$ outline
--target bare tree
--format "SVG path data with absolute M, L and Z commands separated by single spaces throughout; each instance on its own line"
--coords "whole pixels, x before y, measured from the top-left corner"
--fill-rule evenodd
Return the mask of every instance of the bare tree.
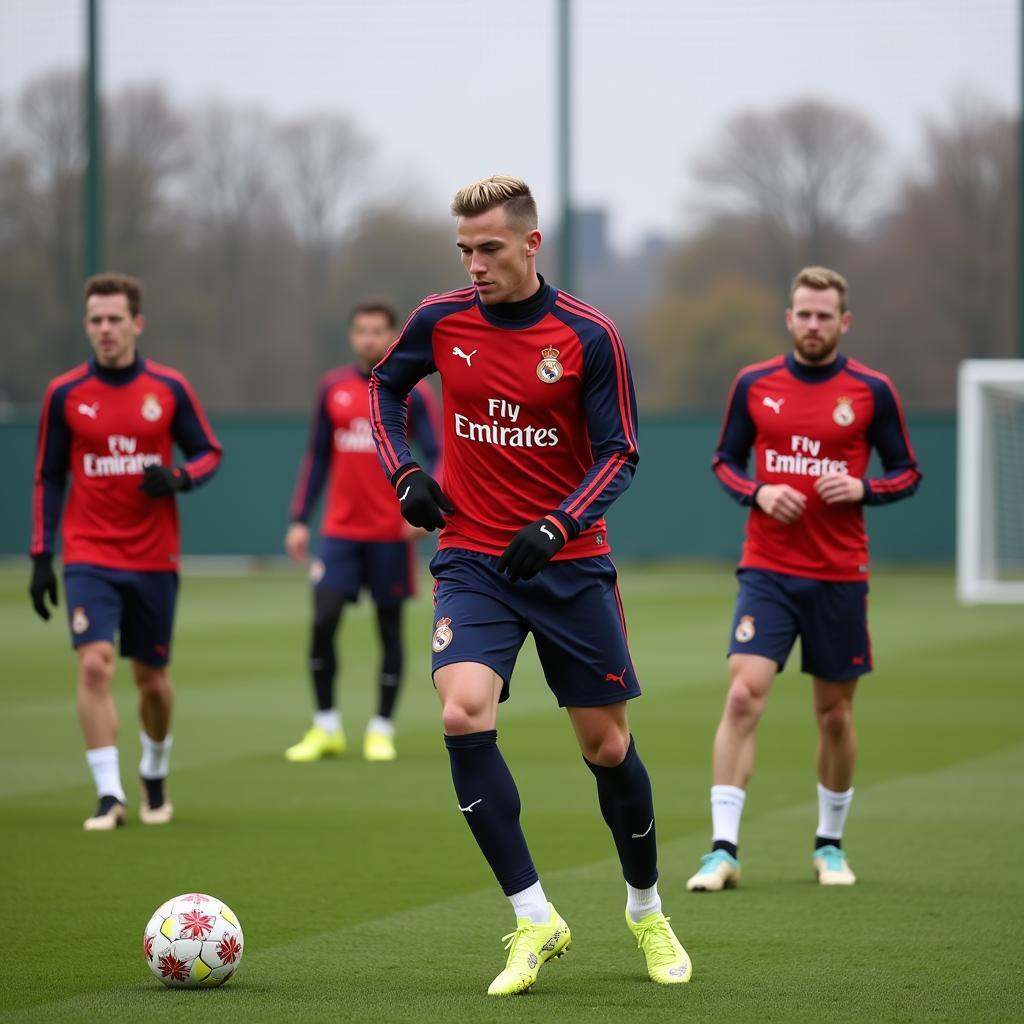
M 30 82 L 19 96 L 19 112 L 33 191 L 38 198 L 33 207 L 35 224 L 52 264 L 58 299 L 69 322 L 77 323 L 80 272 L 82 177 L 84 158 L 82 127 L 82 103 L 83 93 L 81 75 L 70 70 L 47 74 Z M 70 335 L 63 340 L 69 347 L 72 342 Z
M 747 112 L 730 119 L 713 151 L 695 164 L 695 176 L 705 189 L 705 206 L 714 214 L 753 222 L 772 255 L 771 264 L 778 268 L 776 285 L 784 287 L 797 263 L 841 263 L 847 241 L 867 218 L 865 208 L 874 169 L 882 147 L 879 135 L 867 120 L 854 111 L 814 100 L 799 100 L 767 113 Z

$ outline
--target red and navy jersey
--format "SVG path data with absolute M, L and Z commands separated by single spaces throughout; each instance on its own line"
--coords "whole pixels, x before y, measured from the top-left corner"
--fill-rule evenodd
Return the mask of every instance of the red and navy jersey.
M 315 403 L 307 450 L 301 465 L 290 512 L 292 521 L 306 523 L 325 482 L 329 479 L 328 496 L 321 527 L 323 536 L 352 540 L 385 542 L 405 539 L 408 531 L 390 482 L 382 475 L 370 424 L 369 376 L 353 365 L 334 369 L 321 379 Z M 409 401 L 408 430 L 432 473 L 439 460 L 436 401 L 426 383 L 414 388 Z
M 811 367 L 798 363 L 791 353 L 742 369 L 734 381 L 712 467 L 719 481 L 742 505 L 751 506 L 740 567 L 763 569 L 824 580 L 845 581 L 866 579 L 868 571 L 868 548 L 862 506 L 854 503 L 826 504 L 814 491 L 815 480 L 827 474 L 846 473 L 864 480 L 864 504 L 877 506 L 911 496 L 921 480 L 897 393 L 887 377 L 842 354 L 826 367 Z M 777 522 L 753 503 L 758 486 L 785 483 L 808 496 L 803 516 L 792 524 Z M 878 452 L 884 475 L 870 479 L 866 477 L 872 447 Z M 751 448 L 756 455 L 753 476 L 746 471 Z
M 139 357 L 131 367 L 116 369 L 101 368 L 92 360 L 51 381 L 46 391 L 40 417 L 34 487 L 32 554 L 52 553 L 69 473 L 71 485 L 62 525 L 63 562 L 137 571 L 164 571 L 177 569 L 179 554 L 178 512 L 174 495 L 154 498 L 138 490 L 147 465 L 172 465 L 172 444 L 176 444 L 186 458 L 182 466 L 194 488 L 206 482 L 219 467 L 222 450 L 188 381 L 178 371 Z
M 554 558 L 569 559 L 606 554 L 610 549 L 603 513 L 632 480 L 638 459 L 635 395 L 625 349 L 612 320 L 573 296 L 543 283 L 525 319 L 506 320 L 480 302 L 473 287 L 425 299 L 408 320 L 399 339 L 374 371 L 371 386 L 371 422 L 382 463 L 390 476 L 413 463 L 405 435 L 405 401 L 414 384 L 429 373 L 441 374 L 445 453 L 442 487 L 456 508 L 440 534 L 440 548 L 460 548 L 500 556 L 519 528 L 557 510 L 571 538 Z

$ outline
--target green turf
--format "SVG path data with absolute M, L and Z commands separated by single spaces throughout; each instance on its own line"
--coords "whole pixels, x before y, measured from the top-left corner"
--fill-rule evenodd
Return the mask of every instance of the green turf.
M 682 886 L 708 844 L 708 756 L 723 694 L 722 651 L 734 586 L 727 567 L 626 567 L 622 585 L 644 697 L 630 708 L 634 731 L 655 785 L 664 902 L 696 966 L 691 985 L 665 989 L 649 984 L 621 917 L 624 894 L 613 851 L 567 723 L 544 688 L 531 647 L 525 653 L 499 724 L 502 744 L 523 795 L 525 829 L 547 890 L 574 930 L 570 956 L 546 968 L 530 996 L 499 1003 L 482 994 L 504 959 L 499 939 L 512 917 L 457 812 L 429 679 L 429 603 L 411 608 L 408 684 L 400 707 L 399 761 L 369 766 L 357 754 L 362 727 L 372 710 L 375 651 L 371 615 L 361 606 L 345 622 L 342 692 L 352 752 L 339 762 L 287 765 L 281 753 L 308 725 L 309 701 L 302 666 L 308 598 L 298 573 L 184 579 L 174 668 L 179 697 L 172 776 L 177 819 L 170 828 L 148 829 L 134 822 L 115 834 L 84 834 L 79 823 L 94 804 L 73 708 L 73 665 L 63 622 L 39 623 L 28 608 L 25 573 L 0 572 L 0 1018 L 36 1021 L 191 1019 L 210 1011 L 235 1020 L 526 1021 L 1018 1021 L 1024 1014 L 1020 960 L 1024 937 L 1024 673 L 1021 668 L 1024 609 L 957 609 L 948 574 L 879 572 L 871 598 L 877 672 L 861 684 L 858 712 L 862 757 L 846 844 L 861 882 L 852 890 L 821 890 L 811 878 L 810 849 L 816 815 L 813 767 L 814 733 L 806 683 L 792 670 L 781 678 L 768 706 L 743 828 L 744 886 L 724 895 L 686 895 Z M 213 892 L 237 910 L 247 949 L 240 972 L 225 989 L 203 992 L 164 990 L 141 960 L 141 932 L 153 908 L 172 895 L 196 889 Z M 122 666 L 117 686 L 122 717 L 122 774 L 129 783 L 139 751 L 133 697 Z

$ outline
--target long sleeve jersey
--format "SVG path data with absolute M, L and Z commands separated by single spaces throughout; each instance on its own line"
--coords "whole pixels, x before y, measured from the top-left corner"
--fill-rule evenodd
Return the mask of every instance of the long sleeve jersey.
M 741 369 L 733 384 L 712 466 L 719 483 L 742 505 L 751 507 L 740 566 L 827 580 L 844 581 L 866 579 L 868 572 L 868 545 L 861 503 L 826 504 L 814 491 L 815 480 L 826 474 L 845 473 L 863 479 L 865 506 L 889 503 L 911 496 L 921 480 L 897 393 L 887 377 L 842 354 L 826 367 L 811 367 L 798 363 L 792 353 Z M 785 483 L 807 495 L 805 511 L 797 521 L 786 525 L 765 514 L 753 501 L 760 485 Z M 876 478 L 866 477 L 872 447 L 879 453 L 884 475 Z M 747 470 L 751 448 L 754 452 L 753 474 Z
M 374 371 L 371 386 L 371 422 L 381 460 L 389 476 L 413 462 L 406 439 L 406 396 L 419 379 L 438 371 L 442 386 L 445 455 L 442 486 L 455 508 L 440 535 L 440 547 L 466 549 L 499 556 L 521 526 L 557 510 L 572 538 L 554 558 L 569 559 L 605 554 L 610 550 L 604 513 L 631 481 L 638 459 L 635 395 L 626 351 L 612 320 L 575 297 L 543 283 L 539 293 L 517 306 L 529 313 L 509 320 L 480 302 L 473 287 L 427 298 L 413 313 L 395 344 Z
M 40 416 L 34 485 L 32 555 L 52 553 L 69 475 L 71 484 L 62 524 L 63 563 L 84 563 L 107 568 L 141 571 L 176 570 L 180 554 L 177 505 L 173 495 L 154 498 L 138 490 L 147 465 L 172 465 L 173 444 L 185 455 L 184 469 L 192 487 L 203 485 L 217 470 L 223 451 L 187 379 L 177 371 L 140 357 L 131 367 L 107 370 L 92 360 L 51 381 L 45 393 Z
M 369 416 L 369 376 L 353 365 L 332 370 L 321 379 L 314 407 L 307 450 L 301 464 L 290 512 L 291 521 L 306 523 L 326 482 L 328 490 L 321 531 L 324 536 L 360 541 L 395 541 L 404 539 L 408 531 L 390 482 L 383 476 L 372 435 Z M 408 430 L 423 456 L 428 471 L 434 472 L 440 459 L 436 401 L 425 382 L 411 391 L 408 414 Z

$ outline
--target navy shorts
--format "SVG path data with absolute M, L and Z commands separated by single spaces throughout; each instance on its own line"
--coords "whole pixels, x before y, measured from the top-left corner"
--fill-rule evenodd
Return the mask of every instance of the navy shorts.
M 85 564 L 71 564 L 64 569 L 65 599 L 73 647 L 94 642 L 114 642 L 115 634 L 120 632 L 120 654 L 156 668 L 165 666 L 169 660 L 179 579 L 177 572 L 165 571 L 137 572 L 104 568 Z
M 310 574 L 314 587 L 332 590 L 342 594 L 345 600 L 356 601 L 364 587 L 369 589 L 376 604 L 384 606 L 396 605 L 415 594 L 414 547 L 411 542 L 402 541 L 386 542 L 356 541 L 325 536 L 320 542 L 318 556 L 311 565 Z
M 429 566 L 435 579 L 435 607 L 432 646 L 432 672 L 452 663 L 473 662 L 488 666 L 504 680 L 500 700 L 506 700 L 516 659 L 528 633 L 532 633 L 545 678 L 560 707 L 603 706 L 636 697 L 641 692 L 628 648 L 624 616 L 617 586 L 617 573 L 609 556 L 599 556 L 548 563 L 532 580 L 512 582 L 496 569 L 497 557 L 461 549 L 442 549 L 437 553 Z
M 868 583 L 859 581 L 825 581 L 755 569 L 742 569 L 738 571 L 739 587 L 732 624 L 729 654 L 755 654 L 775 660 L 782 670 L 798 635 L 801 641 L 801 671 L 828 681 L 853 681 L 873 668 L 867 617 Z

